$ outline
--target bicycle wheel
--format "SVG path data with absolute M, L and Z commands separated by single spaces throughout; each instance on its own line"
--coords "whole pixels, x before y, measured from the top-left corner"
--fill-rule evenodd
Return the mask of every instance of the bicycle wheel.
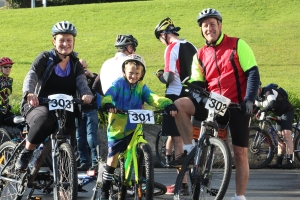
M 78 186 L 77 171 L 76 162 L 74 154 L 73 149 L 68 143 L 61 143 L 58 150 L 59 152 L 57 159 L 58 178 L 58 183 L 57 194 L 60 200 L 77 200 L 77 192 Z
M 191 163 L 194 163 L 194 158 L 196 154 L 197 147 L 194 148 L 188 155 L 177 177 L 174 192 L 174 199 L 199 200 L 203 199 L 208 200 L 219 200 L 223 199 L 228 187 L 230 181 L 231 173 L 231 156 L 230 151 L 227 145 L 221 139 L 217 138 L 204 139 L 207 140 L 201 144 L 201 149 L 199 157 L 198 155 L 199 162 L 198 160 L 199 165 L 195 166 Z M 184 196 L 180 194 L 182 189 L 182 182 L 186 172 L 188 172 L 187 179 L 189 193 L 188 195 L 185 191 Z
M 300 131 L 299 129 L 297 129 L 295 130 L 299 133 L 298 134 L 295 141 L 294 146 L 295 155 L 294 153 L 295 157 L 296 156 L 299 161 L 300 161 L 300 133 L 299 135 Z
M 153 196 L 155 196 L 164 195 L 167 191 L 167 189 L 165 185 L 155 182 L 154 183 L 154 189 Z
M 7 141 L 11 141 L 11 139 L 10 135 L 7 130 L 6 130 L 2 128 L 0 128 L 0 144 L 2 144 Z
M 139 200 L 144 199 L 146 200 L 153 199 L 154 185 L 154 168 L 152 159 L 152 155 L 151 148 L 149 144 L 141 143 L 138 146 L 137 152 L 138 162 L 138 180 L 135 181 L 135 200 Z
M 162 130 L 160 130 L 157 135 L 156 139 L 155 148 L 156 153 L 156 157 L 159 162 L 160 166 L 165 167 L 166 165 L 166 143 L 168 136 L 163 136 L 162 134 Z
M 264 167 L 269 164 L 272 160 L 274 156 L 274 147 L 272 143 L 271 139 L 269 135 L 266 131 L 262 130 L 258 127 L 250 127 L 249 140 L 248 156 L 249 164 L 250 169 L 259 169 Z
M 28 173 L 21 173 L 16 170 L 15 169 L 15 163 L 18 155 L 21 151 L 23 147 L 18 149 L 16 154 L 14 156 L 11 161 L 6 167 L 3 172 L 2 175 L 16 180 L 21 180 L 21 184 L 8 181 L 4 180 L 0 180 L 0 199 L 15 200 L 21 200 L 24 192 L 26 191 L 27 180 L 26 175 Z M 11 141 L 7 141 L 0 146 L 0 168 L 2 169 L 4 166 L 12 156 L 17 144 Z

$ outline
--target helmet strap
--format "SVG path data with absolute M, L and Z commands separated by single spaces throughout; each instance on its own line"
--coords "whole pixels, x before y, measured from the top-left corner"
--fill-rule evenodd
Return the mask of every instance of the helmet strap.
M 168 46 L 169 45 L 168 38 L 168 34 L 167 33 L 163 33 L 165 36 L 165 38 L 162 37 L 162 38 L 165 42 Z
M 63 54 L 59 52 L 55 49 L 55 50 L 57 53 L 58 54 L 63 56 L 64 58 L 65 59 L 72 54 L 73 50 L 71 53 L 67 54 Z
M 133 54 L 134 51 L 135 53 L 135 48 L 131 48 L 134 49 L 130 52 L 128 49 L 128 46 L 130 45 L 124 47 L 125 49 L 129 54 Z

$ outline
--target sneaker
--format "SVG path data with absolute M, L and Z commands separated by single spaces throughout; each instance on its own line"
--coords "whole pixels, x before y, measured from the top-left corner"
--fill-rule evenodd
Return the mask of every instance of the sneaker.
M 183 153 L 178 157 L 176 159 L 169 162 L 169 165 L 175 167 L 180 167 L 183 163 L 185 160 L 187 156 L 187 152 L 185 150 L 184 153 Z
M 15 169 L 21 172 L 25 172 L 27 170 L 30 159 L 31 160 L 33 153 L 33 151 L 28 150 L 24 148 L 20 153 L 16 161 L 15 165 Z
M 170 186 L 166 186 L 167 190 L 168 191 L 164 194 L 169 195 L 173 195 L 174 193 L 175 184 L 174 184 Z
M 286 169 L 293 169 L 294 166 L 293 165 L 294 163 L 291 159 L 290 162 L 288 161 L 284 164 L 281 165 L 277 168 Z
M 77 171 L 85 171 L 89 170 L 89 164 L 87 163 L 83 163 L 85 164 L 81 164 L 77 169 Z
M 246 200 L 245 196 L 243 195 L 239 196 L 235 195 L 235 196 L 230 199 L 233 200 Z

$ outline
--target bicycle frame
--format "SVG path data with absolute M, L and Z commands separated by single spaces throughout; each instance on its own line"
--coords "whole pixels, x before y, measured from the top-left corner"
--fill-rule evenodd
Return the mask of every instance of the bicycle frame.
M 260 123 L 261 130 L 262 129 L 264 129 L 264 123 L 267 123 L 268 127 L 269 125 L 269 130 L 268 134 L 271 136 L 274 146 L 276 147 L 278 146 L 278 142 L 277 139 L 278 139 L 282 142 L 283 142 L 283 138 L 282 137 L 277 130 L 273 124 L 272 125 L 271 119 L 275 121 L 278 121 L 278 118 L 275 118 L 270 116 L 266 116 Z

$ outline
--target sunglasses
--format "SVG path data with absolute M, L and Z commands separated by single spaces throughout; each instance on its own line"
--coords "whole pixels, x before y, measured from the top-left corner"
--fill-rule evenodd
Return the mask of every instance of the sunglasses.
M 12 66 L 1 66 L 6 69 L 8 68 L 12 68 Z

